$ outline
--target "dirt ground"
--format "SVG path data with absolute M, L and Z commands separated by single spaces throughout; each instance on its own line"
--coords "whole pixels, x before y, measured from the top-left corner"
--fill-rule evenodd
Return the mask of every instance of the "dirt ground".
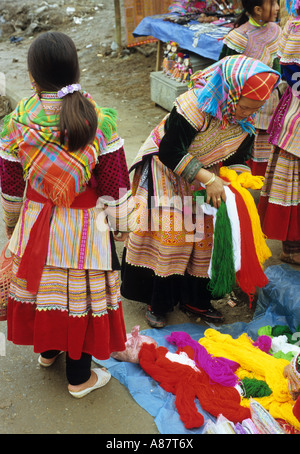
M 126 155 L 129 166 L 150 131 L 166 113 L 150 100 L 150 72 L 155 70 L 156 44 L 143 45 L 142 52 L 135 48 L 126 49 L 124 27 L 122 33 L 124 45 L 122 52 L 115 52 L 114 2 L 107 0 L 66 1 L 62 0 L 25 0 L 19 3 L 0 0 L 0 69 L 5 75 L 7 97 L 0 98 L 0 114 L 8 109 L 8 100 L 14 106 L 20 97 L 30 94 L 30 86 L 27 74 L 26 56 L 29 45 L 38 33 L 48 30 L 61 30 L 72 37 L 77 46 L 81 69 L 81 86 L 90 92 L 101 106 L 117 108 L 120 135 L 124 138 Z M 152 417 L 136 404 L 126 389 L 114 378 L 104 389 L 91 394 L 79 402 L 68 395 L 62 357 L 50 370 L 43 370 L 37 364 L 37 355 L 32 352 L 32 347 L 21 347 L 6 343 L 6 356 L 0 356 L 0 433 L 7 434 L 152 434 L 158 433 Z M 241 292 L 236 292 L 235 308 L 228 305 L 228 299 L 213 303 L 225 315 L 225 324 L 239 321 L 250 322 L 256 304 L 250 310 L 248 300 Z M 145 307 L 142 303 L 124 300 L 124 311 L 127 333 L 137 324 L 142 329 L 149 328 L 144 318 Z M 202 324 L 201 320 L 175 309 L 168 319 L 170 324 L 191 322 Z M 273 254 L 266 266 L 280 263 L 278 259 L 281 246 L 277 241 L 268 241 Z M 0 243 L 1 249 L 6 242 L 2 223 L 0 230 Z M 0 335 L 6 331 L 6 322 L 0 322 Z M 122 244 L 117 244 L 118 254 L 122 254 Z M 258 198 L 257 192 L 253 197 Z

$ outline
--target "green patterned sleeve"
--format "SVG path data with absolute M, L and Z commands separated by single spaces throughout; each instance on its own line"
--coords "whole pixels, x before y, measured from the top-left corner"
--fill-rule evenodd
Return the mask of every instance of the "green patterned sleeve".
M 239 53 L 235 50 L 230 48 L 225 44 L 224 43 L 219 57 L 219 60 L 228 56 L 236 55 Z

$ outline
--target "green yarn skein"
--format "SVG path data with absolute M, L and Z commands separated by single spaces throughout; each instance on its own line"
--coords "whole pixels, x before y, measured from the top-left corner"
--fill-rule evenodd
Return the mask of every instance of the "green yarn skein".
M 217 211 L 214 230 L 214 239 L 212 256 L 211 277 L 207 288 L 211 291 L 213 298 L 221 298 L 232 291 L 236 283 L 236 277 L 234 265 L 232 233 L 231 225 L 225 202 L 221 200 L 221 204 Z M 194 192 L 194 199 L 197 203 L 197 196 L 202 196 L 206 201 L 206 191 L 204 190 Z
M 285 325 L 275 325 L 272 329 L 272 335 L 273 337 L 277 337 L 283 335 L 285 335 L 287 338 L 289 343 L 292 343 L 292 338 L 293 334 L 289 327 Z
M 272 391 L 266 382 L 252 378 L 251 378 L 246 377 L 241 380 L 243 384 L 244 392 L 245 390 L 245 395 L 244 397 L 248 398 L 253 397 L 253 398 L 257 397 L 257 398 L 261 397 L 270 396 L 272 393 Z

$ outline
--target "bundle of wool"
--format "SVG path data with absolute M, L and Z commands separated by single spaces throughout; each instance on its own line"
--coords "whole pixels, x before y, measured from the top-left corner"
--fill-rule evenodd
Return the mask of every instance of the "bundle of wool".
M 261 350 L 267 353 L 269 353 L 271 348 L 272 342 L 272 338 L 266 335 L 262 335 L 258 337 L 257 341 L 252 344 L 257 347 Z
M 236 279 L 234 262 L 233 245 L 231 222 L 228 215 L 226 205 L 222 200 L 219 209 L 215 211 L 214 233 L 213 242 L 213 248 L 210 269 L 210 280 L 208 287 L 212 294 L 213 298 L 221 298 L 232 291 L 236 283 Z M 206 190 L 195 191 L 193 196 L 196 201 L 200 199 L 205 201 L 206 197 Z
M 250 410 L 240 405 L 241 398 L 237 390 L 233 387 L 225 387 L 217 383 L 212 383 L 207 373 L 203 370 L 196 371 L 190 366 L 171 361 L 166 357 L 168 350 L 164 347 L 160 347 L 156 348 L 153 344 L 143 344 L 140 351 L 139 356 L 140 364 L 144 371 L 160 384 L 163 389 L 176 395 L 175 404 L 181 419 L 184 423 L 185 427 L 189 429 L 202 426 L 204 422 L 204 416 L 198 411 L 195 401 L 196 397 L 199 401 L 202 409 L 207 412 L 216 417 L 221 414 L 234 423 L 240 422 L 250 417 Z M 185 351 L 190 355 L 190 347 Z
M 265 381 L 254 379 L 256 378 L 251 378 L 245 377 L 242 381 L 243 388 L 244 392 L 244 397 L 248 398 L 253 397 L 259 397 L 270 396 L 272 393 L 272 391 Z
M 250 217 L 252 228 L 255 246 L 258 258 L 261 265 L 271 256 L 271 252 L 265 241 L 265 236 L 262 231 L 260 220 L 254 199 L 251 194 L 246 188 L 259 189 L 261 188 L 261 179 L 251 175 L 248 173 L 243 173 L 239 175 L 233 170 L 225 166 L 220 168 L 220 176 L 230 182 L 231 186 L 242 196 L 247 208 Z
M 211 380 L 224 386 L 235 386 L 237 383 L 237 377 L 234 372 L 239 368 L 239 364 L 222 357 L 215 357 L 207 352 L 207 350 L 196 341 L 192 339 L 188 333 L 178 331 L 171 333 L 171 335 L 166 337 L 166 340 L 179 348 L 182 348 L 188 346 L 192 347 L 194 355 L 194 360 L 197 365 L 207 373 Z

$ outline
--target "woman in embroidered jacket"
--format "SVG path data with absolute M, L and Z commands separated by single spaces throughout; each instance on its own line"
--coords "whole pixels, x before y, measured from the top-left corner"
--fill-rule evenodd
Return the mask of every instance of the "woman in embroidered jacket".
M 257 59 L 274 69 L 280 72 L 280 67 L 277 56 L 278 45 L 282 32 L 281 28 L 275 22 L 278 14 L 279 8 L 277 0 L 242 0 L 243 12 L 237 20 L 235 27 L 223 40 L 224 44 L 220 55 L 220 59 L 230 55 L 241 54 Z M 271 146 L 268 140 L 267 130 L 272 116 L 280 98 L 279 86 L 272 94 L 269 99 L 256 115 L 256 134 L 252 146 L 249 150 L 249 158 L 247 163 L 251 168 L 252 174 L 264 176 L 268 160 L 271 150 Z
M 208 202 L 219 208 L 222 198 L 225 202 L 224 181 L 218 177 L 219 163 L 242 155 L 249 139 L 249 134 L 254 134 L 253 115 L 265 102 L 280 78 L 279 74 L 257 60 L 237 55 L 224 59 L 199 73 L 193 81 L 195 87 L 178 97 L 172 110 L 152 132 L 140 150 L 132 167 L 135 171 L 133 182 L 133 189 L 139 213 L 139 228 L 129 235 L 123 259 L 121 293 L 128 298 L 149 304 L 146 317 L 151 326 L 160 327 L 165 326 L 165 316 L 179 301 L 183 308 L 209 320 L 222 321 L 222 315 L 211 306 L 211 292 L 207 289 L 208 270 L 212 249 L 213 225 L 212 216 L 204 215 L 204 227 L 200 221 L 201 237 L 194 236 L 194 217 L 188 218 L 195 206 L 187 202 L 203 183 L 206 188 Z
M 300 125 L 299 121 L 300 101 L 299 79 L 300 69 L 300 15 L 299 0 L 286 2 L 288 13 L 295 15 L 286 24 L 278 52 L 283 76 L 287 82 L 288 86 L 282 97 L 273 117 L 268 131 L 270 135 L 270 141 L 273 147 L 269 161 L 258 207 L 264 232 L 268 238 L 282 241 L 283 249 L 280 259 L 286 262 L 300 265 L 300 184 Z
M 89 94 L 80 91 L 78 58 L 74 42 L 66 34 L 49 32 L 39 36 L 31 45 L 28 54 L 29 75 L 35 92 L 31 97 L 21 100 L 15 110 L 5 118 L 0 144 L 1 164 L 0 169 L 2 200 L 7 236 L 11 237 L 9 247 L 14 255 L 13 273 L 8 304 L 7 338 L 17 344 L 34 346 L 34 351 L 40 354 L 39 363 L 46 367 L 51 365 L 61 351 L 66 351 L 66 368 L 69 392 L 77 398 L 107 383 L 111 375 L 104 369 L 91 369 L 91 358 L 108 359 L 112 351 L 125 350 L 126 334 L 119 291 L 118 272 L 119 266 L 114 246 L 114 238 L 123 240 L 125 233 L 135 226 L 134 206 L 122 141 L 116 133 L 116 111 L 98 107 Z M 107 225 L 113 222 L 115 233 Z

